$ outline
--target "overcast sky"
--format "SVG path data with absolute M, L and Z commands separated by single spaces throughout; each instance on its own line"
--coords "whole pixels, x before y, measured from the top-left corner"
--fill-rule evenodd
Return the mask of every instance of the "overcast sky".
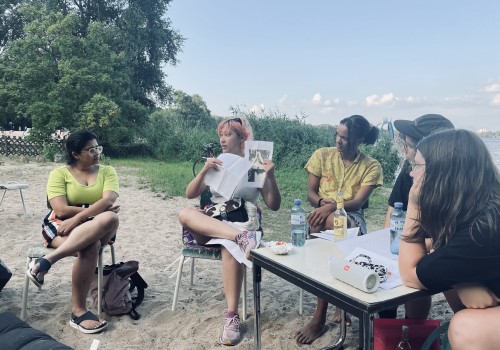
M 167 14 L 173 25 L 186 39 L 176 67 L 166 66 L 167 83 L 189 94 L 200 94 L 213 114 L 227 116 L 230 106 L 239 106 L 245 110 L 283 112 L 290 116 L 305 114 L 309 124 L 337 124 L 342 118 L 354 114 L 362 114 L 374 124 L 379 124 L 385 119 L 413 119 L 425 113 L 440 113 L 449 118 L 457 127 L 475 130 L 482 128 L 500 131 L 500 0 L 404 1 L 399 0 L 357 1 L 319 0 L 315 1 L 271 0 L 174 0 Z

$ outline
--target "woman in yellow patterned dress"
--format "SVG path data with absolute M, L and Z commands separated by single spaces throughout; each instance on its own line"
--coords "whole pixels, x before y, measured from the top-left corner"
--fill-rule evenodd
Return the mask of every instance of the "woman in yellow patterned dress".
M 316 150 L 305 165 L 305 169 L 308 173 L 308 199 L 314 209 L 307 219 L 312 232 L 318 232 L 329 229 L 333 229 L 333 214 L 337 207 L 337 195 L 339 190 L 343 193 L 344 207 L 352 224 L 360 227 L 360 234 L 366 234 L 366 225 L 363 214 L 363 209 L 367 203 L 369 197 L 375 188 L 383 184 L 382 169 L 378 161 L 360 152 L 358 147 L 362 144 L 374 144 L 378 137 L 379 129 L 371 124 L 363 117 L 359 115 L 355 115 L 342 119 L 337 129 L 336 138 L 336 147 L 327 147 Z M 326 329 L 325 325 L 328 302 L 318 297 L 318 303 L 316 311 L 311 321 L 295 333 L 294 338 L 300 343 L 309 344 L 323 334 Z M 338 307 L 333 321 L 338 323 L 340 319 L 340 310 Z

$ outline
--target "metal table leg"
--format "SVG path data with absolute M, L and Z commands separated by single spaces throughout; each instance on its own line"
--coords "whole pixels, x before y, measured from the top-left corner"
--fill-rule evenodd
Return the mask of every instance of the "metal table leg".
M 373 342 L 374 340 L 374 335 L 373 322 L 374 316 L 371 314 L 364 313 L 363 316 L 362 320 L 359 321 L 362 323 L 363 341 L 363 349 L 368 350 L 372 350 L 374 346 Z
M 254 345 L 256 350 L 260 350 L 261 348 L 260 320 L 260 303 L 261 271 L 261 267 L 254 264 L 253 267 L 253 282 L 254 304 Z
M 343 347 L 343 343 L 345 342 L 346 338 L 347 329 L 346 318 L 346 314 L 345 310 L 341 309 L 341 321 L 340 325 L 341 329 L 341 334 L 339 338 L 335 344 L 333 345 L 322 348 L 319 350 L 333 350 L 342 349 Z

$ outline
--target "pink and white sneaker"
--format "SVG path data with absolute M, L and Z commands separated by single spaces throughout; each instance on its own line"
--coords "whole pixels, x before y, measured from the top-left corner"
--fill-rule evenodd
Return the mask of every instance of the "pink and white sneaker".
M 260 231 L 243 231 L 235 236 L 235 241 L 243 252 L 245 253 L 247 259 L 251 259 L 250 250 L 257 248 L 260 243 Z
M 224 325 L 223 332 L 219 339 L 219 342 L 224 345 L 232 346 L 237 344 L 240 340 L 240 319 L 238 314 L 236 314 L 232 317 L 225 317 L 224 321 Z

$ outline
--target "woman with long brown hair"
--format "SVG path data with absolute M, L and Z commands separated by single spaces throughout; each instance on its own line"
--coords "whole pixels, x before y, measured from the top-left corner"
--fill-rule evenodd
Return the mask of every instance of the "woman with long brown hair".
M 497 349 L 500 342 L 500 306 L 500 235 L 500 176 L 488 150 L 480 138 L 472 132 L 464 130 L 450 130 L 431 135 L 418 143 L 411 174 L 414 180 L 410 192 L 407 216 L 400 248 L 399 267 L 404 284 L 409 287 L 439 291 L 452 288 L 466 307 L 452 317 L 448 334 L 453 349 Z M 427 255 L 425 238 L 432 239 L 432 251 Z

